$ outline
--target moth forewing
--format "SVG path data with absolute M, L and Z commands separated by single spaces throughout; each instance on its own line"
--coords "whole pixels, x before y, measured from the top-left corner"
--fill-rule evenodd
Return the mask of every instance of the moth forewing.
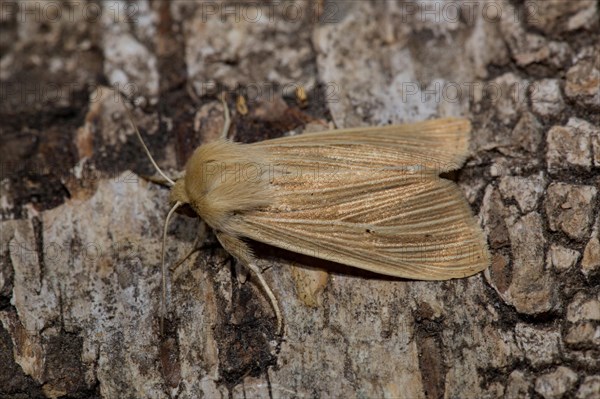
M 315 134 L 282 138 L 255 143 L 253 147 L 266 150 L 266 159 L 274 172 L 270 179 L 273 194 L 271 204 L 244 213 L 236 224 L 239 235 L 285 249 L 387 275 L 416 279 L 435 280 L 465 277 L 485 269 L 490 261 L 485 238 L 460 190 L 453 182 L 440 178 L 437 174 L 460 167 L 468 153 L 470 123 L 462 119 L 449 118 L 413 124 L 375 128 L 338 130 Z
M 460 168 L 468 155 L 471 124 L 467 119 L 453 118 L 444 118 L 408 124 L 332 130 L 262 141 L 250 145 L 256 147 L 268 149 L 272 158 L 276 158 L 281 163 L 299 160 L 308 163 L 322 163 L 330 161 L 348 166 L 364 167 L 374 169 L 378 167 L 397 168 L 404 168 L 416 165 L 439 172 L 445 172 Z

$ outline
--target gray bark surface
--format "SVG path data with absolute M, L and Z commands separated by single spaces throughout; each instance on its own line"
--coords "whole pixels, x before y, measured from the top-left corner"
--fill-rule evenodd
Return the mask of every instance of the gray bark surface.
M 600 21 L 597 1 L 360 1 L 298 0 L 290 2 L 152 1 L 58 1 L 0 2 L 0 164 L 0 398 L 60 397 L 147 398 L 254 398 L 600 398 Z M 258 245 L 254 247 L 265 276 L 282 306 L 286 330 L 281 343 L 275 335 L 276 323 L 268 300 L 251 275 L 234 263 L 209 231 L 203 247 L 169 277 L 169 318 L 163 335 L 159 327 L 161 286 L 160 255 L 163 222 L 169 207 L 167 190 L 140 177 L 154 173 L 117 98 L 105 88 L 116 88 L 137 105 L 132 114 L 158 164 L 171 175 L 182 170 L 193 149 L 220 136 L 224 110 L 217 96 L 225 90 L 234 121 L 230 134 L 235 141 L 249 142 L 337 127 L 372 126 L 462 115 L 473 121 L 472 153 L 462 169 L 447 176 L 459 184 L 488 238 L 493 263 L 487 271 L 466 279 L 429 282 L 387 278 Z M 178 214 L 168 228 L 167 263 L 173 264 L 191 249 L 199 232 L 199 219 Z M 303 87 L 306 101 L 296 94 Z

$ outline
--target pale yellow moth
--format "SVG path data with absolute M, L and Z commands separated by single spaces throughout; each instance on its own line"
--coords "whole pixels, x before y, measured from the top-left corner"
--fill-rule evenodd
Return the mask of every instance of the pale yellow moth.
M 485 238 L 458 186 L 438 175 L 461 167 L 467 157 L 471 126 L 467 119 L 445 118 L 409 124 L 334 130 L 279 138 L 248 144 L 235 143 L 224 138 L 197 148 L 187 163 L 184 177 L 176 181 L 171 180 L 157 166 L 143 142 L 145 150 L 159 172 L 171 186 L 170 200 L 173 205 L 166 219 L 163 236 L 166 240 L 166 226 L 174 211 L 183 204 L 189 204 L 204 222 L 212 228 L 223 248 L 254 273 L 271 301 L 278 323 L 278 333 L 282 332 L 282 316 L 275 296 L 265 281 L 256 263 L 256 259 L 245 240 L 250 239 L 284 249 L 385 275 L 422 280 L 442 280 L 470 276 L 488 267 L 490 259 Z M 165 297 L 166 276 L 163 241 L 163 318 L 166 312 Z M 224 102 L 226 121 L 223 133 L 225 138 L 230 124 L 229 112 Z

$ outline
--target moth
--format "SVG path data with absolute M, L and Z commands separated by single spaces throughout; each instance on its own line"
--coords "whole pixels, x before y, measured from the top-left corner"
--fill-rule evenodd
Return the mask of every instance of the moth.
M 283 320 L 277 299 L 265 281 L 247 241 L 252 240 L 295 252 L 384 275 L 421 280 L 443 280 L 470 276 L 488 267 L 490 258 L 485 238 L 458 186 L 452 181 L 441 178 L 439 174 L 460 168 L 468 155 L 471 126 L 467 119 L 446 118 L 408 124 L 333 130 L 279 138 L 248 144 L 240 144 L 225 139 L 230 125 L 229 111 L 224 100 L 225 124 L 221 139 L 198 147 L 186 164 L 184 176 L 175 181 L 166 176 L 157 166 L 134 124 L 134 129 L 152 163 L 171 187 L 170 196 L 171 208 L 166 218 L 163 235 L 162 272 L 163 291 L 162 314 L 166 313 L 166 274 L 164 251 L 168 222 L 176 209 L 186 203 L 210 226 L 224 249 L 253 272 L 270 300 L 277 320 L 277 332 L 281 335 Z

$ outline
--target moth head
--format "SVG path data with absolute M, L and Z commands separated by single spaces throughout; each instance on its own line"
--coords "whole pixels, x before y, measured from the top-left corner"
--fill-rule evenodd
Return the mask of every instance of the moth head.
M 185 188 L 185 178 L 180 178 L 182 179 L 177 180 L 171 188 L 169 199 L 170 203 L 173 204 L 179 202 L 183 204 L 189 204 L 190 200 Z

